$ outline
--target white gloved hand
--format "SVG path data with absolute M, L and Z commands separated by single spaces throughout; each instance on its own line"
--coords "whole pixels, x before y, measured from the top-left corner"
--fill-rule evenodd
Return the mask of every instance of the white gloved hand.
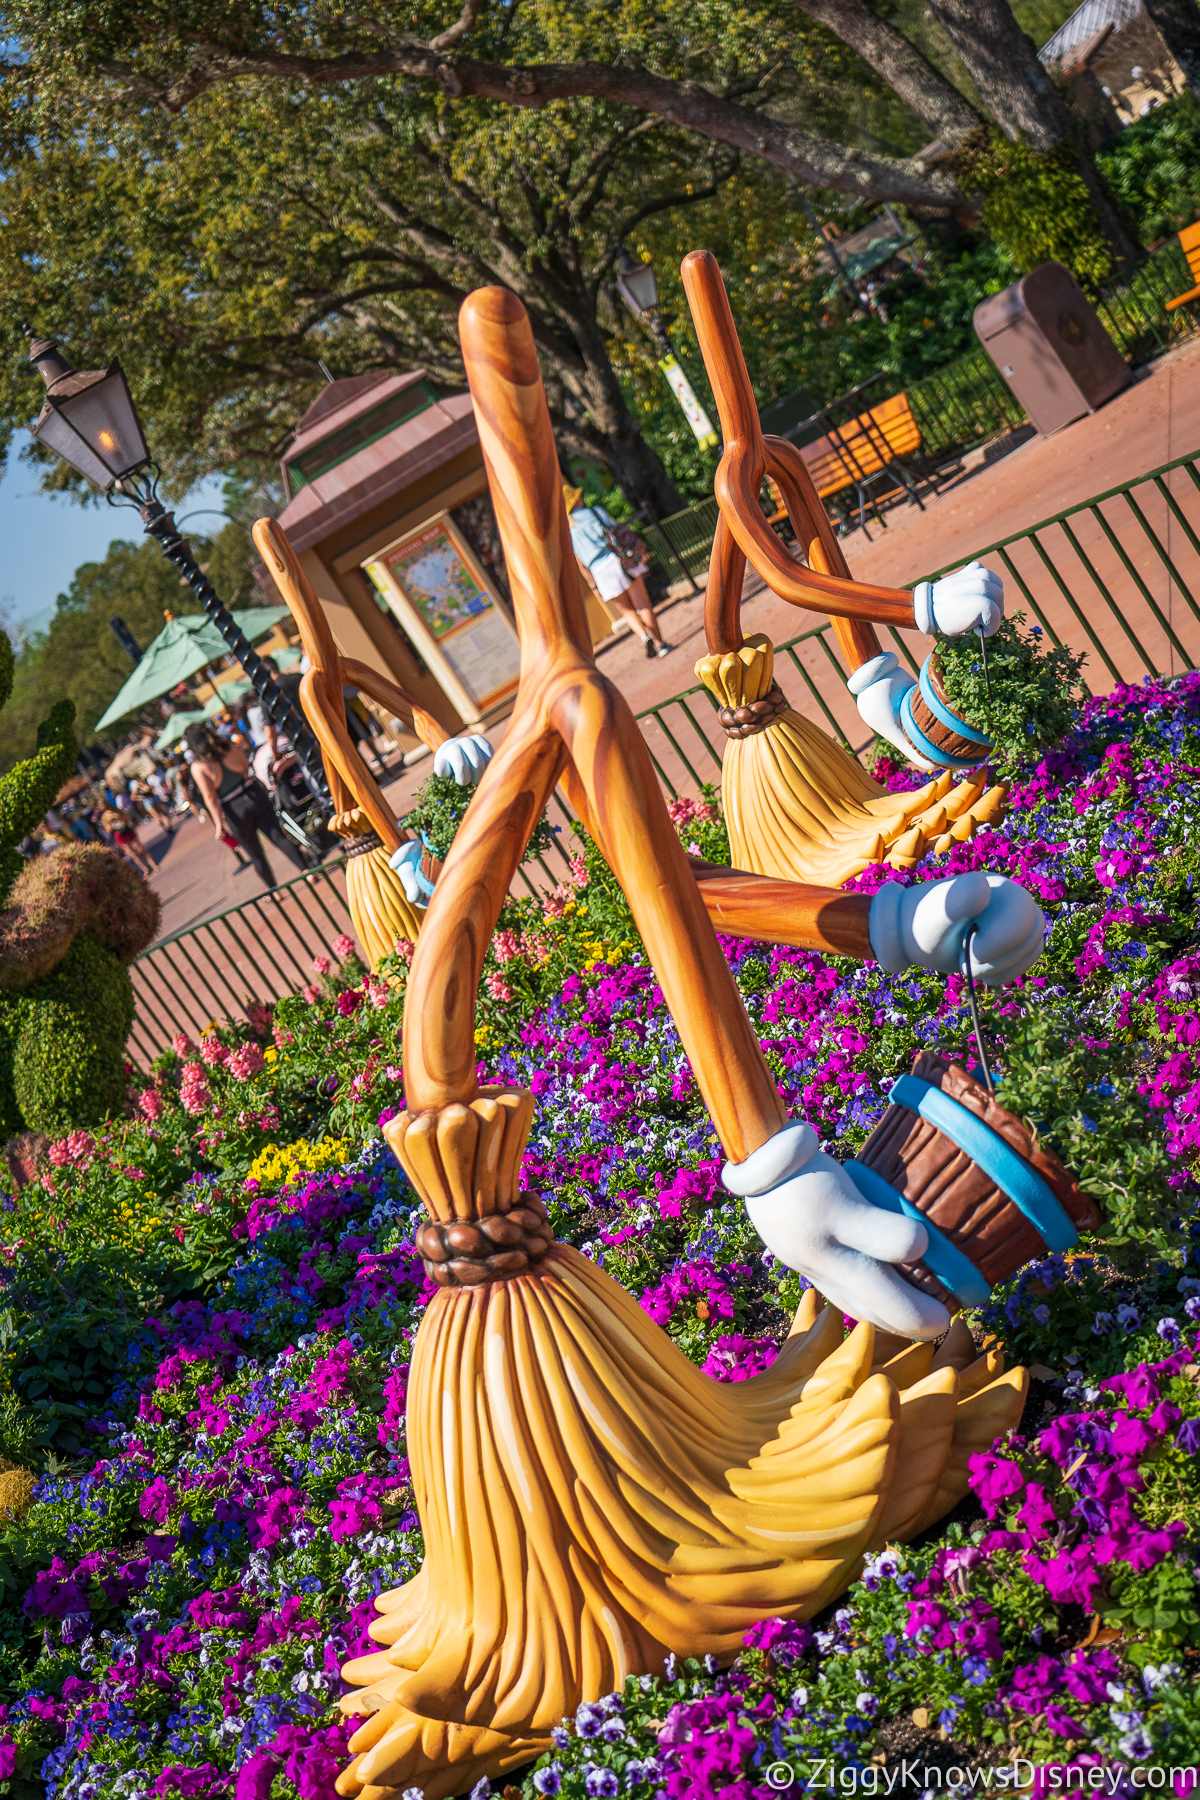
M 948 974 L 960 972 L 962 945 L 970 921 L 978 925 L 970 950 L 972 976 L 990 986 L 998 986 L 1024 973 L 1040 956 L 1044 941 L 1044 914 L 1025 888 L 1004 876 L 974 870 L 956 877 L 906 886 L 888 881 L 874 894 L 868 920 L 870 941 L 878 963 L 891 974 L 915 965 Z
M 981 630 L 984 637 L 992 636 L 1005 617 L 1002 579 L 977 561 L 935 582 L 921 581 L 913 591 L 915 623 L 918 630 L 929 635 L 957 636 Z
M 420 885 L 419 874 L 424 848 L 420 840 L 408 840 L 389 858 L 389 867 L 399 875 L 406 897 L 411 905 L 421 908 L 427 907 L 430 897 Z
M 900 704 L 904 694 L 916 685 L 912 677 L 902 670 L 895 654 L 889 651 L 874 657 L 854 671 L 847 679 L 848 690 L 854 696 L 860 716 L 870 729 L 898 749 L 907 762 L 927 771 L 933 771 L 935 766 L 920 755 L 905 734 L 900 715 Z
M 493 755 L 493 749 L 487 738 L 481 735 L 460 735 L 450 739 L 439 747 L 434 754 L 434 773 L 439 776 L 452 776 L 459 786 L 473 786 L 477 784 Z
M 949 1313 L 941 1303 L 912 1286 L 889 1264 L 919 1258 L 928 1246 L 925 1225 L 904 1215 L 888 1213 L 866 1201 L 842 1168 L 818 1147 L 818 1138 L 807 1124 L 787 1126 L 740 1164 L 726 1164 L 721 1174 L 725 1188 L 745 1197 L 748 1215 L 765 1244 L 780 1261 L 806 1275 L 833 1305 L 855 1318 L 908 1337 L 934 1339 L 949 1327 Z

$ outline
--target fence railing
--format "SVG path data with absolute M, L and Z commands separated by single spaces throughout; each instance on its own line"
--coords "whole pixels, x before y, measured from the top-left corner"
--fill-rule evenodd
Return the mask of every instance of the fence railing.
M 1055 645 L 1064 643 L 1088 653 L 1085 675 L 1092 690 L 1200 666 L 1200 453 L 1175 460 L 954 562 L 981 559 L 1005 578 L 1009 611 L 1024 607 Z M 330 955 L 337 936 L 352 933 L 341 864 L 334 863 L 183 931 L 143 953 L 132 966 L 138 1010 L 130 1049 L 147 1063 L 182 1029 L 196 1037 L 209 1022 L 309 985 L 314 955 Z M 705 785 L 719 780 L 724 742 L 715 699 L 699 684 L 636 715 L 666 796 L 699 795 Z M 828 620 L 777 646 L 776 669 L 791 704 L 847 746 L 863 733 Z M 551 851 L 519 870 L 514 890 L 534 894 L 553 888 L 566 872 L 573 816 L 555 793 L 550 814 L 560 827 Z M 924 645 L 916 636 L 889 630 L 882 635 L 915 674 Z

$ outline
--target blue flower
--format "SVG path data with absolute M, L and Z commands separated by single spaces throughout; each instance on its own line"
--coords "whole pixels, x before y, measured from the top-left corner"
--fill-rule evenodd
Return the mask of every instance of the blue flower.
M 556 1762 L 551 1762 L 547 1767 L 535 1771 L 532 1777 L 532 1785 L 539 1794 L 549 1796 L 557 1794 L 561 1786 L 561 1774 L 560 1765 Z

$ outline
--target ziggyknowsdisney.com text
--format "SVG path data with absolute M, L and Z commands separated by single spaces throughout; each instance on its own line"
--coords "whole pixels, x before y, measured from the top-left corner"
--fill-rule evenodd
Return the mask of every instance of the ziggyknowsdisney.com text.
M 963 1793 L 975 1790 L 985 1794 L 997 1790 L 1015 1794 L 1031 1789 L 1036 1795 L 1073 1791 L 1113 1796 L 1127 1783 L 1140 1790 L 1157 1791 L 1185 1800 L 1200 1787 L 1200 1771 L 1195 1767 L 1169 1767 L 1161 1764 L 1090 1766 L 1039 1764 L 1021 1758 L 993 1766 L 940 1768 L 907 1758 L 890 1765 L 839 1766 L 831 1759 L 815 1759 L 803 1772 L 787 1762 L 770 1763 L 765 1772 L 768 1785 L 780 1793 L 800 1784 L 807 1790 L 889 1796 L 895 1793 Z

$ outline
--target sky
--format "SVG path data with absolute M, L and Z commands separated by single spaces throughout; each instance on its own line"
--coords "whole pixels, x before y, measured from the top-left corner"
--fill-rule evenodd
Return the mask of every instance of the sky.
M 67 591 L 76 568 L 84 562 L 102 560 L 112 540 L 122 538 L 139 542 L 143 532 L 136 510 L 110 507 L 105 502 L 84 506 L 67 496 L 38 493 L 38 472 L 18 459 L 28 440 L 22 432 L 12 446 L 6 471 L 0 482 L 0 617 L 11 632 L 18 627 L 37 629 L 48 621 L 60 593 Z M 223 509 L 221 477 L 204 480 L 174 511 L 184 531 L 213 532 L 221 528 L 221 520 L 204 510 L 189 520 L 185 516 L 200 509 Z

